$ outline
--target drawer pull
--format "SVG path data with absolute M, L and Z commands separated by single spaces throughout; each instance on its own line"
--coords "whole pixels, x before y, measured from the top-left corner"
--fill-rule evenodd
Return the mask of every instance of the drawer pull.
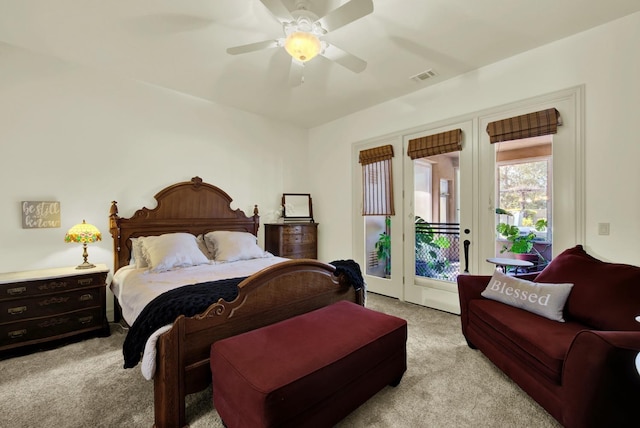
M 7 289 L 7 293 L 11 295 L 16 295 L 21 294 L 26 291 L 26 287 L 22 286 L 20 287 L 18 287 Z
M 79 300 L 82 301 L 88 301 L 93 300 L 93 298 L 92 294 L 87 293 L 80 296 Z
M 66 318 L 62 317 L 63 318 L 55 318 L 49 319 L 39 323 L 37 327 L 44 328 L 49 328 L 64 324 L 68 322 L 70 318 Z
M 12 339 L 18 338 L 22 336 L 26 335 L 27 331 L 26 329 L 20 329 L 22 330 L 9 331 L 8 334 L 9 338 Z
M 54 290 L 57 288 L 66 288 L 68 284 L 64 281 L 54 281 L 49 283 L 43 284 L 39 286 L 39 290 Z
M 18 306 L 20 307 L 8 308 L 8 313 L 11 315 L 17 315 L 26 312 L 27 308 L 26 306 Z
M 51 304 L 55 304 L 66 303 L 69 299 L 69 297 L 52 297 L 39 302 L 40 307 L 41 306 L 47 306 Z
M 89 285 L 93 282 L 93 278 L 83 278 L 78 280 L 78 284 L 84 286 Z
M 93 319 L 93 316 L 84 316 L 86 317 L 82 317 L 78 318 L 78 321 L 82 324 L 86 324 L 90 323 Z

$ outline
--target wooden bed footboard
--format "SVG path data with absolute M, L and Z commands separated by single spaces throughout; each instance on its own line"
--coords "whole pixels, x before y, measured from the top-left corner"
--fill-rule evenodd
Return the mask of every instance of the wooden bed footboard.
M 364 289 L 355 290 L 342 276 L 334 276 L 335 267 L 313 260 L 302 259 L 288 261 L 269 267 L 246 279 L 239 286 L 239 296 L 232 302 L 220 301 L 210 306 L 204 313 L 189 318 L 182 316 L 178 318 L 171 329 L 159 337 L 154 380 L 155 424 L 157 428 L 186 426 L 185 407 L 185 395 L 205 389 L 211 382 L 209 359 L 210 346 L 215 341 L 261 327 L 326 306 L 341 300 L 348 300 L 364 306 Z

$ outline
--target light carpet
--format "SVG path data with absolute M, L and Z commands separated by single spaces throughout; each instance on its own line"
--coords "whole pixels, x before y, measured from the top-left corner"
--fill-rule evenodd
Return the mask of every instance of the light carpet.
M 408 369 L 398 387 L 386 387 L 339 423 L 340 427 L 561 427 L 554 419 L 480 353 L 468 347 L 461 333 L 459 316 L 369 293 L 367 307 L 406 319 L 408 323 Z M 126 334 L 116 325 L 112 325 L 112 335 L 107 338 L 94 338 L 55 349 L 0 361 L 0 427 L 151 427 L 153 423 L 153 384 L 142 377 L 139 368 L 123 369 L 122 344 Z M 186 414 L 191 428 L 222 427 L 221 420 L 213 407 L 210 389 L 188 396 Z

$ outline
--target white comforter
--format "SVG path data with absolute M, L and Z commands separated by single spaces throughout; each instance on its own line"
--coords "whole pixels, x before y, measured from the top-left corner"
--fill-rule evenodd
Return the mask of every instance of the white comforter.
M 231 278 L 248 276 L 274 264 L 287 260 L 280 257 L 273 256 L 262 258 L 223 263 L 218 262 L 157 273 L 150 273 L 145 268 L 137 269 L 133 266 L 127 266 L 118 270 L 113 277 L 110 287 L 122 308 L 122 315 L 127 324 L 132 325 L 145 306 L 156 297 L 165 292 L 183 285 L 192 284 Z M 156 343 L 158 336 L 169 329 L 171 325 L 167 325 L 155 332 L 146 343 L 141 365 L 142 375 L 148 380 L 152 379 L 155 372 Z

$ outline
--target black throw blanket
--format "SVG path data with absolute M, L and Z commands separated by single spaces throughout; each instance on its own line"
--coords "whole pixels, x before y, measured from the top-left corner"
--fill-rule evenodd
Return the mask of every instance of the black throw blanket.
M 127 334 L 123 347 L 124 361 L 124 368 L 131 368 L 137 365 L 141 358 L 146 342 L 153 332 L 165 325 L 170 324 L 181 314 L 190 317 L 203 312 L 212 304 L 216 302 L 221 298 L 229 302 L 233 301 L 238 295 L 238 284 L 247 277 L 242 277 L 208 282 L 180 287 L 166 292 L 153 299 L 141 312 Z
M 329 263 L 335 267 L 334 275 L 337 276 L 341 274 L 345 275 L 356 291 L 366 286 L 365 284 L 360 267 L 356 261 L 350 259 L 348 260 L 336 260 Z
M 180 315 L 190 317 L 203 312 L 212 304 L 216 302 L 221 298 L 228 302 L 234 301 L 238 294 L 238 284 L 247 277 L 242 277 L 183 286 L 166 292 L 156 297 L 143 309 L 130 329 L 123 345 L 124 368 L 131 368 L 136 366 L 141 359 L 146 342 L 153 333 L 160 328 L 171 323 Z M 359 265 L 354 260 L 337 260 L 329 263 L 335 267 L 334 275 L 345 275 L 356 291 L 363 288 L 365 284 Z

